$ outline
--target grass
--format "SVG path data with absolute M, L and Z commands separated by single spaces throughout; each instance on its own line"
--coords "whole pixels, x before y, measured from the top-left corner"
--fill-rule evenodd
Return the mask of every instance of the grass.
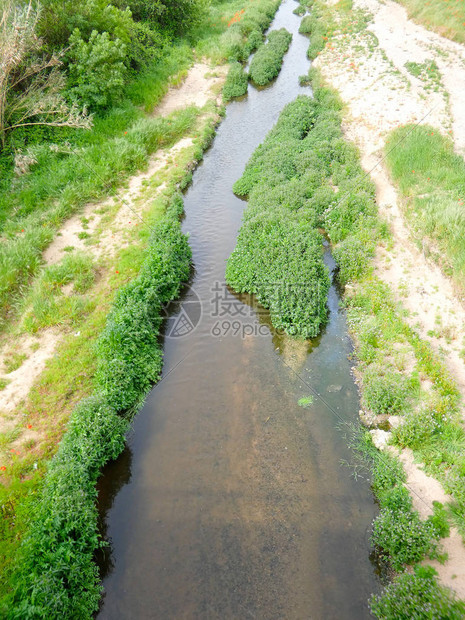
M 3 234 L 3 242 L 0 249 L 0 308 L 2 313 L 1 328 L 9 317 L 17 312 L 19 303 L 28 283 L 40 268 L 42 252 L 52 239 L 63 221 L 87 202 L 94 200 L 112 191 L 130 174 L 145 166 L 151 153 L 161 147 L 174 142 L 192 126 L 196 118 L 196 112 L 190 109 L 169 119 L 157 118 L 139 118 L 118 135 L 110 138 L 101 134 L 102 142 L 80 147 L 78 153 L 59 154 L 51 152 L 46 145 L 42 145 L 43 157 L 39 157 L 35 172 L 18 179 L 11 188 L 0 200 L 0 224 Z
M 259 48 L 253 57 L 250 64 L 249 73 L 250 78 L 255 85 L 263 86 L 269 83 L 278 75 L 281 68 L 284 56 L 288 49 L 292 39 L 292 35 L 282 27 L 280 30 L 273 31 L 269 33 L 266 43 Z
M 398 184 L 404 199 L 405 213 L 420 244 L 425 247 L 439 263 L 447 274 L 452 276 L 457 284 L 462 290 L 465 273 L 465 220 L 463 216 L 463 207 L 465 199 L 465 163 L 462 157 L 454 153 L 452 141 L 431 127 L 407 125 L 393 131 L 389 136 L 386 144 L 387 162 L 393 180 Z M 433 245 L 428 241 L 433 239 Z
M 426 2 L 423 0 L 396 0 L 406 7 L 409 17 L 444 36 L 460 43 L 465 43 L 465 7 L 464 3 L 457 0 L 430 0 Z
M 24 299 L 21 314 L 22 327 L 26 332 L 34 333 L 42 328 L 66 323 L 71 325 L 89 310 L 92 302 L 85 294 L 94 283 L 96 272 L 94 262 L 91 256 L 82 252 L 75 252 L 66 255 L 60 263 L 45 267 L 35 280 L 28 294 Z M 72 285 L 73 294 L 68 295 L 63 293 L 63 286 Z

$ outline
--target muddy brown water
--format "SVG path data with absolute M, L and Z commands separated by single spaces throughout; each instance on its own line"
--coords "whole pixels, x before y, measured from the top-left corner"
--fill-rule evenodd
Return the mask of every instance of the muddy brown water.
M 250 155 L 271 129 L 285 104 L 309 90 L 298 86 L 298 76 L 308 71 L 307 38 L 298 34 L 299 18 L 291 13 L 297 5 L 293 0 L 284 0 L 275 18 L 273 28 L 285 27 L 295 34 L 278 80 L 264 90 L 249 89 L 248 98 L 230 104 L 214 142 L 185 197 L 184 231 L 189 232 L 195 270 L 190 288 L 173 310 L 164 342 L 165 361 L 162 380 L 153 388 L 136 420 L 123 455 L 107 467 L 98 485 L 102 530 L 112 545 L 101 563 L 105 592 L 98 618 L 103 619 L 333 619 L 361 619 L 370 617 L 366 599 L 380 587 L 370 558 L 369 531 L 377 510 L 367 480 L 355 479 L 350 468 L 340 463 L 351 459 L 345 424 L 357 421 L 358 397 L 351 373 L 351 347 L 345 319 L 334 286 L 329 295 L 330 321 L 318 340 L 308 342 L 296 341 L 273 330 L 268 315 L 251 298 L 232 295 L 224 286 L 225 261 L 233 249 L 245 203 L 232 195 L 232 184 L 239 178 Z M 299 399 L 313 396 L 313 403 L 299 407 Z

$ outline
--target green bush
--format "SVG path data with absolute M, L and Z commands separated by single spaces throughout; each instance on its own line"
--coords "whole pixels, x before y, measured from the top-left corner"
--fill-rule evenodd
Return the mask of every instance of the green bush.
M 248 83 L 248 77 L 242 66 L 239 62 L 232 62 L 230 66 L 226 80 L 223 89 L 223 97 L 226 102 L 236 97 L 239 97 L 247 93 Z
M 382 508 L 373 525 L 372 543 L 381 549 L 381 554 L 389 560 L 395 570 L 401 571 L 405 564 L 413 564 L 419 562 L 426 556 L 435 557 L 437 553 L 437 543 L 438 533 L 432 521 L 421 521 L 417 512 L 406 510 L 402 507 L 397 509 L 387 508 Z
M 125 411 L 136 408 L 151 386 L 159 377 L 162 366 L 162 353 L 158 338 L 163 306 L 178 295 L 182 283 L 187 281 L 190 270 L 190 250 L 186 236 L 182 233 L 178 218 L 182 203 L 181 197 L 177 195 L 173 200 L 164 219 L 156 226 L 150 239 L 144 263 L 138 277 L 127 285 L 120 289 L 108 318 L 106 326 L 97 343 L 98 366 L 95 380 L 97 388 L 104 396 L 109 404 L 117 411 Z
M 364 405 L 375 414 L 388 414 L 395 415 L 405 410 L 407 404 L 408 390 L 403 375 L 399 373 L 386 373 L 380 376 L 375 372 L 367 372 L 364 377 L 363 396 Z
M 328 272 L 322 261 L 321 236 L 305 221 L 297 222 L 288 221 L 285 212 L 281 216 L 264 214 L 245 223 L 240 230 L 236 248 L 229 259 L 226 272 L 227 282 L 238 292 L 245 291 L 256 294 L 258 301 L 265 307 L 270 309 L 271 318 L 274 325 L 290 334 L 309 338 L 317 335 L 326 318 L 326 300 L 330 282 Z
M 78 99 L 88 107 L 94 109 L 107 107 L 121 97 L 126 70 L 124 62 L 126 57 L 126 46 L 120 39 L 112 40 L 107 32 L 99 33 L 93 30 L 87 43 L 82 39 L 80 31 L 76 29 L 71 35 L 70 40 L 71 49 L 68 55 L 69 67 L 70 96 Z
M 284 56 L 289 46 L 293 36 L 283 28 L 282 29 L 270 32 L 266 43 L 260 47 L 252 59 L 250 65 L 249 74 L 252 81 L 256 84 L 262 86 L 267 84 L 279 74 Z
M 8 617 L 17 618 L 88 618 L 97 607 L 101 593 L 97 568 L 92 562 L 95 549 L 100 543 L 97 533 L 96 483 L 101 467 L 109 460 L 116 458 L 123 449 L 128 423 L 116 414 L 101 396 L 97 395 L 80 403 L 73 413 L 68 430 L 55 457 L 51 462 L 33 516 L 31 528 L 20 550 L 20 570 L 15 576 L 15 589 L 9 602 Z
M 465 602 L 456 600 L 452 591 L 439 585 L 435 577 L 437 573 L 431 566 L 416 566 L 413 574 L 402 574 L 386 587 L 381 595 L 372 597 L 370 604 L 371 610 L 375 616 L 381 620 L 462 620 L 465 616 Z

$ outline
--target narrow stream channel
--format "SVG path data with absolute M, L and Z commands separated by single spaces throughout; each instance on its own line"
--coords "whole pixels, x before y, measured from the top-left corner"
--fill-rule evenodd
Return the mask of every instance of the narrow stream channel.
M 234 196 L 231 187 L 240 176 L 249 157 L 273 126 L 285 104 L 307 89 L 298 86 L 298 76 L 307 72 L 307 38 L 298 34 L 300 19 L 291 13 L 297 5 L 293 0 L 283 0 L 272 27 L 285 27 L 295 35 L 278 80 L 269 87 L 259 91 L 250 86 L 247 99 L 231 103 L 213 144 L 185 197 L 184 231 L 189 232 L 195 270 L 191 289 L 182 298 L 183 317 L 176 313 L 168 324 L 164 345 L 165 362 L 162 380 L 154 387 L 136 420 L 124 454 L 107 468 L 99 483 L 101 516 L 112 548 L 103 567 L 105 593 L 99 619 L 310 619 L 361 619 L 370 617 L 366 599 L 380 587 L 369 554 L 369 531 L 376 507 L 367 481 L 354 478 L 341 461 L 350 459 L 344 425 L 357 420 L 358 398 L 348 359 L 351 349 L 345 320 L 334 286 L 329 293 L 330 320 L 324 333 L 313 342 L 297 341 L 274 332 L 267 314 L 250 299 L 241 299 L 226 291 L 224 284 L 225 262 L 234 247 L 245 203 Z M 315 395 L 309 407 L 298 406 L 298 400 Z

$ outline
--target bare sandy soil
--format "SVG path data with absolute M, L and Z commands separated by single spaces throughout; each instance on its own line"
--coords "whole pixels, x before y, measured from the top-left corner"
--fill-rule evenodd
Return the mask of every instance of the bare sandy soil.
M 376 260 L 376 274 L 389 285 L 395 296 L 409 312 L 407 319 L 441 356 L 465 396 L 465 365 L 459 354 L 465 335 L 465 312 L 462 301 L 455 293 L 452 283 L 414 244 L 403 216 L 398 195 L 381 160 L 386 136 L 392 129 L 407 123 L 426 123 L 451 136 L 457 152 L 465 153 L 465 107 L 462 102 L 465 91 L 465 48 L 410 21 L 404 8 L 391 0 L 355 0 L 354 8 L 366 10 L 374 17 L 366 30 L 354 35 L 338 35 L 323 51 L 315 63 L 329 83 L 338 90 L 347 107 L 344 132 L 360 149 L 364 169 L 369 172 L 376 186 L 381 215 L 389 221 L 393 235 L 393 243 L 387 248 L 379 248 Z M 416 509 L 425 517 L 432 513 L 432 501 L 445 502 L 449 499 L 438 482 L 429 476 L 414 462 L 412 452 L 405 450 L 399 455 L 407 475 L 407 483 Z M 452 528 L 450 537 L 442 542 L 450 557 L 445 564 L 434 563 L 442 583 L 454 589 L 460 597 L 465 597 L 465 547 L 457 530 Z M 422 63 L 433 60 L 438 65 L 441 81 L 422 80 L 411 75 L 404 65 L 408 62 Z M 372 433 L 376 446 L 384 449 L 390 434 L 375 429 Z
M 182 138 L 171 149 L 161 149 L 152 156 L 146 170 L 130 178 L 125 187 L 114 196 L 99 202 L 86 205 L 83 210 L 66 221 L 53 241 L 43 254 L 44 264 L 54 264 L 63 259 L 67 248 L 71 247 L 91 254 L 96 258 L 110 258 L 120 249 L 128 245 L 127 234 L 128 225 L 140 224 L 140 217 L 147 205 L 142 194 L 146 183 L 158 172 L 170 164 L 173 158 L 183 150 L 192 146 L 192 138 Z M 46 367 L 47 362 L 54 354 L 58 344 L 65 334 L 59 328 L 43 329 L 35 335 L 23 334 L 18 336 L 13 343 L 7 338 L 0 349 L 0 378 L 8 383 L 0 393 L 0 433 L 7 433 L 16 429 L 15 445 L 28 440 L 30 432 L 13 413 L 26 398 L 33 384 Z M 218 101 L 218 91 L 226 74 L 223 67 L 210 68 L 205 62 L 193 65 L 181 87 L 170 89 L 155 113 L 165 115 L 189 105 L 203 106 L 210 100 Z M 5 361 L 12 351 L 26 357 L 19 367 L 11 373 L 6 372 Z M 149 196 L 152 201 L 164 188 L 163 183 Z M 91 245 L 80 233 L 85 232 L 94 239 Z

